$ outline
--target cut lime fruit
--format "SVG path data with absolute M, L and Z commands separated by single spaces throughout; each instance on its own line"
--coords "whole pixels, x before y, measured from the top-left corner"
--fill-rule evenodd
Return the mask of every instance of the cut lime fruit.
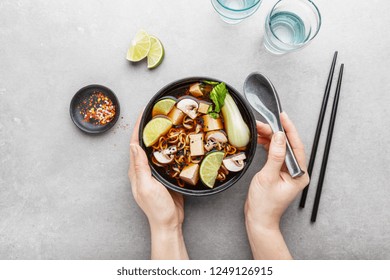
M 175 104 L 176 104 L 176 100 L 175 100 L 171 98 L 166 98 L 157 102 L 154 106 L 152 110 L 152 117 L 156 116 L 157 115 L 168 115 L 168 114 L 172 109 Z
M 162 44 L 159 39 L 153 36 L 150 36 L 151 45 L 150 48 L 149 52 L 147 56 L 147 64 L 149 69 L 151 69 L 155 68 L 160 65 L 163 60 L 164 56 L 164 49 Z
M 200 166 L 200 172 L 199 170 L 200 177 L 202 181 L 207 187 L 212 188 L 213 188 L 217 177 L 219 168 L 221 167 L 222 161 L 224 157 L 224 153 L 222 152 L 212 152 L 206 155 L 206 156 L 203 160 Z
M 127 53 L 127 57 L 126 57 L 129 61 L 136 62 L 141 60 L 147 56 L 149 52 L 151 45 L 151 41 L 150 37 L 146 31 L 142 30 L 139 30 L 134 39 L 132 40 L 131 45 Z
M 161 136 L 165 135 L 169 130 L 172 126 L 172 123 L 168 118 L 164 117 L 156 117 L 148 122 L 145 127 L 143 131 L 143 141 L 146 147 L 149 147 L 155 144 Z

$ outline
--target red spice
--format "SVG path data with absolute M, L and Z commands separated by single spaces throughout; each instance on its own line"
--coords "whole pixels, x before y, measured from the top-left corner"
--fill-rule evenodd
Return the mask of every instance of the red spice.
M 115 116 L 116 110 L 115 106 L 112 102 L 111 99 L 106 96 L 100 91 L 96 91 L 80 104 L 80 114 L 84 117 L 84 121 L 92 123 L 98 125 L 104 125 L 112 121 Z

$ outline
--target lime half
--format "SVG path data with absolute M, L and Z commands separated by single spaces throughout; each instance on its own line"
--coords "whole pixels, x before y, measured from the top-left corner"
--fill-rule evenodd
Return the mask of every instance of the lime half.
M 151 45 L 151 41 L 150 37 L 146 31 L 142 30 L 139 30 L 134 39 L 132 40 L 131 45 L 127 53 L 127 57 L 126 57 L 129 61 L 136 62 L 141 60 L 147 56 L 149 52 Z
M 224 153 L 222 152 L 212 152 L 206 155 L 206 156 L 203 160 L 200 166 L 200 172 L 199 170 L 200 177 L 202 181 L 207 187 L 212 188 L 213 188 L 217 177 L 219 168 L 221 167 L 222 161 L 224 157 Z
M 143 140 L 146 147 L 149 147 L 155 144 L 161 136 L 165 135 L 169 130 L 172 126 L 172 122 L 167 118 L 165 117 L 156 117 L 147 123 L 143 131 Z
M 159 39 L 153 36 L 150 36 L 151 45 L 150 48 L 149 52 L 147 55 L 147 64 L 149 69 L 151 69 L 155 68 L 160 65 L 163 60 L 164 56 L 164 49 L 162 44 L 159 40 Z
M 176 100 L 175 100 L 171 98 L 166 98 L 159 101 L 153 106 L 152 113 L 152 117 L 156 116 L 157 115 L 168 115 L 168 114 L 172 109 L 176 103 Z

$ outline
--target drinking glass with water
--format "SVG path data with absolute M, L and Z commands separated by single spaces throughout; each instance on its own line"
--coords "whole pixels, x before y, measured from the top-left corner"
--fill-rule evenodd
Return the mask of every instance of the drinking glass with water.
M 319 10 L 313 2 L 309 0 L 279 0 L 274 6 L 268 15 L 265 24 L 264 44 L 267 50 L 275 54 L 284 54 L 301 48 L 307 45 L 319 32 L 321 24 L 321 16 Z
M 250 16 L 257 11 L 260 5 L 262 0 L 211 0 L 212 5 L 213 5 L 215 10 L 217 11 L 220 16 L 222 20 L 230 24 L 235 24 L 240 22 L 244 19 Z

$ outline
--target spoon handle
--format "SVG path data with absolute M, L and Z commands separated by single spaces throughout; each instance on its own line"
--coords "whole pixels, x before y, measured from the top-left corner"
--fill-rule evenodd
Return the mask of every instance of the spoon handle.
M 285 162 L 288 170 L 293 179 L 301 176 L 306 173 L 305 172 L 301 170 L 301 169 L 297 161 L 294 153 L 289 142 L 287 137 L 286 136 L 287 141 L 286 142 L 286 155 Z

